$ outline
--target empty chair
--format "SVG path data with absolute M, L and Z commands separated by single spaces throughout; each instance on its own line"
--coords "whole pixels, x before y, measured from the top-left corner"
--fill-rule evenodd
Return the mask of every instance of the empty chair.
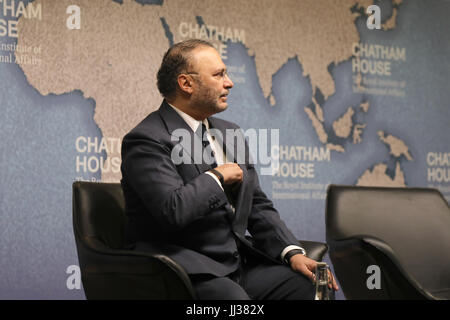
M 422 188 L 396 188 L 341 186 L 331 185 L 327 191 L 326 208 L 326 236 L 330 251 L 330 256 L 338 280 L 347 299 L 450 299 L 450 210 L 447 202 L 438 190 Z

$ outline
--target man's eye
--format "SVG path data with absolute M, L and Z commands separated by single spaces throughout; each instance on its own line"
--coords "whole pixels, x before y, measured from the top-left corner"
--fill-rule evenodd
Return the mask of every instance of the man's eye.
M 220 72 L 214 75 L 217 77 L 221 77 L 220 78 L 226 77 L 224 76 L 228 73 L 225 71 L 221 71 L 223 72 Z

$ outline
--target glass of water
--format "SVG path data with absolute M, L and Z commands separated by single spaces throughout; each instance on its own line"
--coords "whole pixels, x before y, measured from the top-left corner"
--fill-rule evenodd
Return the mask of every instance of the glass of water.
M 330 300 L 330 293 L 328 285 L 329 283 L 329 279 L 328 274 L 329 266 L 324 262 L 319 262 L 317 265 L 315 273 L 316 287 L 315 300 Z

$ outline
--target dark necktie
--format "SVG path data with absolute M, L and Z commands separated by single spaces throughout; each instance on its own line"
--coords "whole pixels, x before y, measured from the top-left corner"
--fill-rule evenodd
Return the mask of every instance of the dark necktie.
M 207 129 L 204 123 L 203 122 L 197 131 L 197 135 L 198 133 L 202 139 L 202 154 L 204 161 L 208 164 L 210 164 L 213 169 L 217 167 L 218 166 L 215 157 L 214 151 L 213 151 L 209 141 L 207 138 Z
M 216 168 L 218 166 L 216 161 L 214 152 L 211 147 L 211 145 L 208 139 L 207 138 L 207 130 L 206 126 L 203 122 L 199 127 L 196 132 L 198 134 L 202 137 L 202 144 L 203 148 L 202 149 L 204 160 L 207 164 L 210 164 L 212 169 Z M 227 197 L 229 201 L 233 206 L 235 202 L 234 198 L 234 194 L 232 190 L 232 187 L 228 185 L 223 185 L 224 190 Z

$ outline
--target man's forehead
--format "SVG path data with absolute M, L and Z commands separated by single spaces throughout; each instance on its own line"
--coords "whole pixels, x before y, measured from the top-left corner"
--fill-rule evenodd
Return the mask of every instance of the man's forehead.
M 226 68 L 219 54 L 216 49 L 211 47 L 205 46 L 201 46 L 191 51 L 192 57 L 191 63 L 193 68 L 198 71 L 202 70 Z

